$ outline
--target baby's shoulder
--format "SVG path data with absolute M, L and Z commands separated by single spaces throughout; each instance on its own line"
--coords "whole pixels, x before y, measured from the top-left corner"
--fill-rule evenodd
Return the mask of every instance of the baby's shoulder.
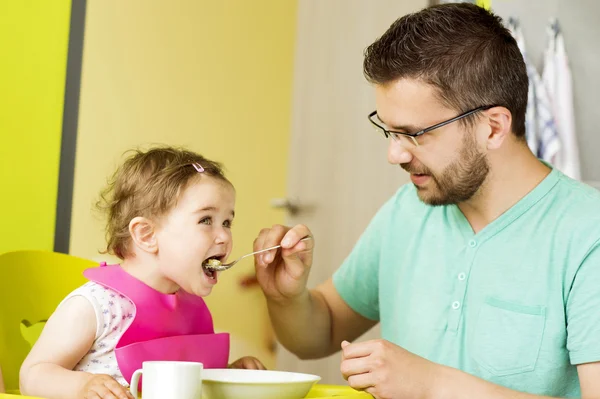
M 90 281 L 71 292 L 63 301 L 63 302 L 72 297 L 77 296 L 82 296 L 92 302 L 93 307 L 105 305 L 127 307 L 134 304 L 127 297 L 112 289 L 101 284 L 91 281 Z
M 129 298 L 110 288 L 98 283 L 90 281 L 74 290 L 64 299 L 62 303 L 73 297 L 80 296 L 88 300 L 94 310 L 97 326 L 97 339 L 107 335 L 112 331 L 120 330 L 125 326 L 129 325 L 135 314 L 135 307 L 133 303 Z

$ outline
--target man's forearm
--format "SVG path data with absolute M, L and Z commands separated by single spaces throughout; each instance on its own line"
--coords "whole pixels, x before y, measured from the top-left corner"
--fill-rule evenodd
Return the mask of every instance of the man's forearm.
M 323 357 L 332 353 L 331 344 L 331 315 L 325 300 L 321 294 L 315 290 L 307 291 L 296 299 L 287 303 L 279 303 L 267 301 L 270 318 L 278 339 L 284 347 L 302 359 L 313 359 Z

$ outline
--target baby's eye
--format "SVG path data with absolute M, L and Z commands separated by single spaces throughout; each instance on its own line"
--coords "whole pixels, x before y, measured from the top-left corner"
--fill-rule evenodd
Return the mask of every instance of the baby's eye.
M 207 217 L 202 219 L 199 221 L 199 224 L 203 224 L 210 225 L 212 224 L 212 219 L 211 217 Z
M 223 226 L 227 228 L 231 228 L 232 227 L 232 223 L 234 223 L 230 220 L 226 220 L 225 222 L 224 220 Z

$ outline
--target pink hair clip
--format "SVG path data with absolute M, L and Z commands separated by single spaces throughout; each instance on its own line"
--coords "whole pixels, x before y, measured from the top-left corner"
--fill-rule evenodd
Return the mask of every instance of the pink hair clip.
M 205 171 L 205 169 L 198 163 L 192 163 L 192 165 L 197 171 L 197 172 L 201 173 Z

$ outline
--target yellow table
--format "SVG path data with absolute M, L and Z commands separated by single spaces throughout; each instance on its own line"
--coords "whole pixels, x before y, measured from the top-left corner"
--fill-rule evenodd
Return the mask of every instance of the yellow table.
M 337 399 L 372 399 L 371 395 L 365 392 L 357 391 L 347 386 L 332 385 L 316 384 L 311 390 L 306 397 L 312 399 L 324 399 L 334 397 Z M 41 398 L 27 396 L 23 396 L 15 394 L 4 394 L 0 393 L 0 399 L 43 399 Z
M 309 392 L 306 398 L 318 399 L 322 399 L 334 397 L 337 399 L 372 399 L 373 397 L 369 394 L 365 392 L 357 391 L 347 386 L 333 385 L 316 384 Z

